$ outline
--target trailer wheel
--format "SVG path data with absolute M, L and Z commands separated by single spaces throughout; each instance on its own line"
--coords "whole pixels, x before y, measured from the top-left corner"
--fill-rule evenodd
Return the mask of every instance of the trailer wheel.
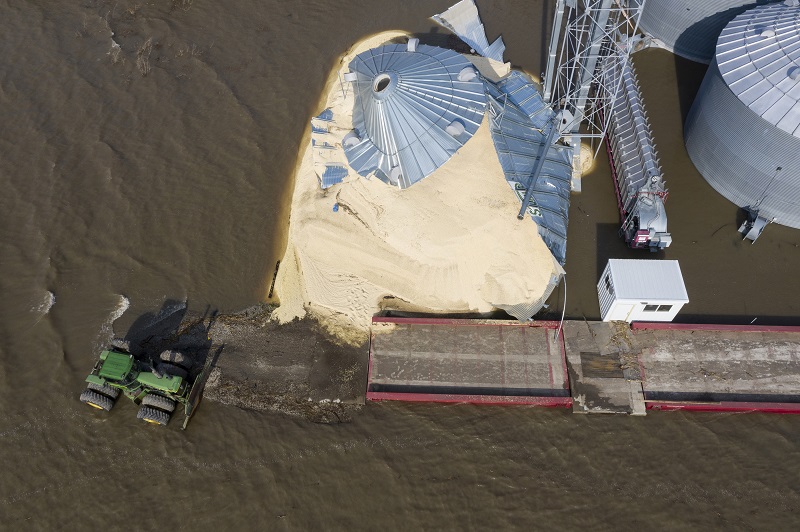
M 161 361 L 181 366 L 185 369 L 188 369 L 191 364 L 191 360 L 184 354 L 178 351 L 172 350 L 166 350 L 161 353 L 159 357 Z
M 188 378 L 188 372 L 184 369 L 177 365 L 165 362 L 158 364 L 157 369 L 158 373 L 163 373 L 168 375 L 180 377 L 184 379 Z
M 110 346 L 126 353 L 130 353 L 130 342 L 122 338 L 115 338 L 110 341 Z
M 175 409 L 176 405 L 175 401 L 166 397 L 152 393 L 145 396 L 141 404 L 143 406 L 150 406 L 168 413 L 172 413 Z
M 117 399 L 120 393 L 120 390 L 112 387 L 107 384 L 99 385 L 91 382 L 87 384 L 87 388 L 97 392 L 112 399 L 112 401 Z
M 95 408 L 110 411 L 114 405 L 114 401 L 112 399 L 93 390 L 87 389 L 82 392 L 80 396 L 80 401 L 89 405 Z
M 137 418 L 153 424 L 163 425 L 167 425 L 171 415 L 167 413 L 148 406 L 142 406 L 137 414 Z

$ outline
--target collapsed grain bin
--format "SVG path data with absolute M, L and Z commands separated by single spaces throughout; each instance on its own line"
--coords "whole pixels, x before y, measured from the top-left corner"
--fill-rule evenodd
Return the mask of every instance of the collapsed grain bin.
M 737 15 L 748 9 L 775 0 L 647 0 L 640 21 L 641 28 L 648 34 L 657 40 L 660 45 L 678 55 L 697 62 L 708 63 L 713 59 L 716 40 L 725 25 Z
M 417 39 L 412 39 L 406 44 L 391 44 L 367 50 L 359 55 L 351 62 L 347 80 L 352 82 L 356 95 L 353 123 L 355 129 L 343 146 L 350 166 L 363 177 L 373 174 L 386 183 L 405 189 L 432 173 L 443 164 L 475 134 L 483 119 L 486 103 L 483 83 L 476 70 L 465 57 L 452 50 L 419 44 Z
M 358 343 L 368 332 L 372 317 L 380 311 L 489 313 L 500 309 L 524 321 L 538 312 L 563 275 L 572 152 L 571 146 L 547 146 L 537 124 L 553 120 L 554 112 L 545 105 L 531 80 L 491 57 L 469 56 L 426 44 L 401 32 L 386 32 L 357 43 L 332 71 L 322 112 L 311 120 L 311 143 L 301 152 L 296 177 L 287 247 L 275 284 L 281 303 L 274 316 L 283 322 L 309 314 L 344 341 Z M 525 195 L 531 179 L 521 176 L 539 156 L 546 159 L 541 177 L 533 184 L 527 219 L 519 221 L 520 194 Z M 501 45 L 486 47 L 502 59 Z M 459 4 L 476 13 L 473 2 Z
M 797 37 L 800 27 L 800 2 L 792 0 L 783 3 L 757 7 L 739 15 L 726 26 L 719 38 L 715 55 L 688 116 L 685 128 L 685 140 L 688 153 L 696 167 L 713 188 L 732 202 L 748 211 L 750 216 L 741 229 L 753 241 L 767 223 L 772 222 L 800 229 L 800 79 L 800 42 Z

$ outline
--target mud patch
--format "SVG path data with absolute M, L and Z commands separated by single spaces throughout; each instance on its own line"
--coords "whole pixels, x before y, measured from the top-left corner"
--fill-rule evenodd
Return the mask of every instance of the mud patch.
M 208 328 L 208 335 L 214 344 L 222 349 L 214 370 L 206 386 L 205 395 L 206 399 L 240 407 L 297 416 L 319 423 L 336 423 L 350 421 L 353 413 L 359 410 L 364 401 L 368 355 L 367 342 L 355 347 L 336 343 L 323 331 L 315 320 L 307 318 L 281 325 L 269 319 L 273 306 L 259 305 L 235 314 L 217 316 Z M 184 330 L 200 332 L 203 328 L 195 327 Z

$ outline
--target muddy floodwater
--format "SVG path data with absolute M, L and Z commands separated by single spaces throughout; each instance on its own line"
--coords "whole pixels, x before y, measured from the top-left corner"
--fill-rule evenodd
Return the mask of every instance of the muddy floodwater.
M 800 519 L 800 418 L 792 416 L 654 413 L 644 418 L 577 416 L 561 410 L 458 405 L 370 404 L 350 410 L 344 417 L 307 415 L 300 408 L 239 408 L 222 393 L 206 399 L 188 428 L 143 426 L 132 403 L 122 401 L 108 414 L 91 410 L 77 400 L 85 377 L 106 340 L 181 312 L 230 313 L 264 302 L 285 242 L 294 165 L 328 73 L 339 55 L 358 39 L 383 30 L 403 29 L 440 43 L 446 36 L 428 17 L 447 8 L 452 1 L 196 0 L 44 2 L 0 2 L 0 357 L 0 528 L 8 530 L 162 529 L 231 530 L 601 529 L 797 529 Z M 798 324 L 800 232 L 772 225 L 755 244 L 743 243 L 736 230 L 737 208 L 713 191 L 696 172 L 683 149 L 681 127 L 705 68 L 650 49 L 635 58 L 670 194 L 667 209 L 674 244 L 662 256 L 680 259 L 691 301 L 680 319 Z M 616 237 L 617 212 L 603 153 L 572 203 L 567 263 L 567 317 L 598 317 L 595 284 L 607 258 L 634 256 Z M 309 322 L 283 333 L 263 336 L 258 347 L 273 356 L 247 359 L 261 373 L 302 380 L 313 402 L 334 398 L 341 388 L 316 386 L 329 374 L 354 375 Z M 553 1 L 478 1 L 490 40 L 502 32 L 509 62 L 534 74 L 542 71 Z M 558 312 L 565 301 L 560 287 L 550 306 Z

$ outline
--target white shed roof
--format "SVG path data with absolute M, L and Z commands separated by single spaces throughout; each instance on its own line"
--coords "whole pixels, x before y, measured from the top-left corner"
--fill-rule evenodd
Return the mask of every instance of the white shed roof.
M 608 264 L 616 298 L 646 301 L 661 300 L 681 301 L 685 302 L 689 301 L 679 264 L 676 260 L 610 259 Z

